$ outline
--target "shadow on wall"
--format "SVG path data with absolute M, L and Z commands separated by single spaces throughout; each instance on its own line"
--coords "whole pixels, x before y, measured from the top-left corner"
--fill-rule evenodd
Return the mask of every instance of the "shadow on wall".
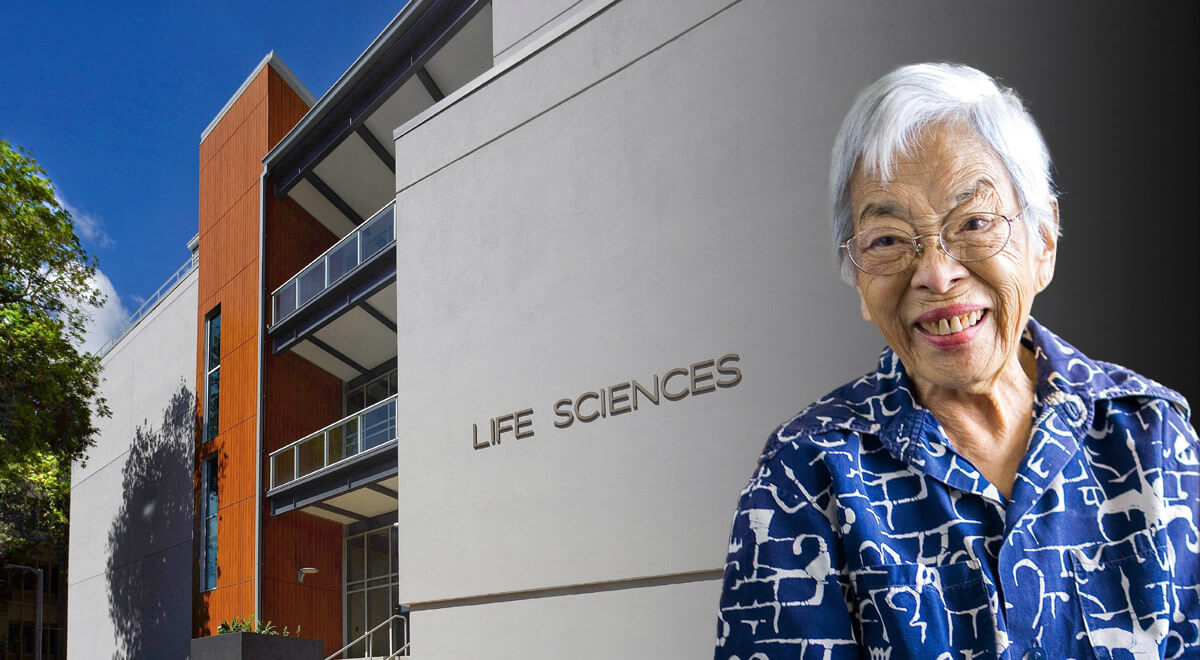
M 182 382 L 165 407 L 161 424 L 156 428 L 148 420 L 138 426 L 123 472 L 123 500 L 108 533 L 108 560 L 106 570 L 109 612 L 116 636 L 114 660 L 134 660 L 158 658 L 182 658 L 188 655 L 192 616 L 191 587 L 193 569 L 192 562 L 194 414 L 195 396 Z

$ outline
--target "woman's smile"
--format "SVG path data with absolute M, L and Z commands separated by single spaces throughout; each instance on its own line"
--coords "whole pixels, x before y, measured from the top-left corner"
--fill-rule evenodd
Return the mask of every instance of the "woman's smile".
M 984 325 L 989 319 L 988 309 L 982 306 L 963 304 L 958 304 L 933 310 L 922 315 L 914 322 L 913 327 L 918 334 L 935 347 L 946 350 L 954 349 L 966 344 L 978 335 L 984 329 Z

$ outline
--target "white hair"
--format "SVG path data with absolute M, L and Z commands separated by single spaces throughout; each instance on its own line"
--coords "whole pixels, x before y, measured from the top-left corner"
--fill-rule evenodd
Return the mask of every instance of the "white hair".
M 1057 232 L 1053 206 L 1056 196 L 1050 172 L 1051 158 L 1040 132 L 1015 91 L 1002 86 L 985 73 L 971 67 L 945 63 L 926 63 L 904 66 L 884 76 L 862 92 L 844 119 L 833 148 L 830 181 L 834 238 L 838 246 L 853 235 L 854 225 L 850 203 L 850 185 L 856 166 L 887 183 L 897 156 L 911 156 L 923 130 L 935 123 L 960 122 L 993 150 L 1007 168 L 1024 211 L 1020 220 L 1044 242 L 1043 232 Z M 842 280 L 854 284 L 855 268 L 839 246 Z

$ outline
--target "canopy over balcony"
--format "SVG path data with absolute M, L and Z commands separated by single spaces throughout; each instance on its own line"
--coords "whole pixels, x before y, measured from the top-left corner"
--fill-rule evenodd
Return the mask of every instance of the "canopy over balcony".
M 395 234 L 393 203 L 389 203 L 353 232 L 346 236 L 272 293 L 270 334 L 275 354 L 289 349 L 342 380 L 350 380 L 366 373 L 373 367 L 395 357 L 397 349 L 396 335 Z
M 345 236 L 384 203 L 395 196 L 395 161 L 393 130 L 492 67 L 492 14 L 490 0 L 415 0 L 408 4 L 360 57 L 263 160 L 277 196 L 288 196 L 337 236 Z

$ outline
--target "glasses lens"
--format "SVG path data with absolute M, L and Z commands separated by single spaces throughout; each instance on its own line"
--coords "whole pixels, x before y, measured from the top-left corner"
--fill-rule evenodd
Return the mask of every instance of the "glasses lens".
M 851 239 L 848 246 L 852 261 L 862 270 L 872 275 L 884 275 L 898 272 L 906 268 L 915 254 L 914 239 L 910 233 L 891 227 L 878 227 L 865 230 Z
M 975 212 L 957 218 L 948 223 L 941 235 L 942 244 L 949 255 L 960 261 L 976 261 L 988 258 L 996 254 L 1006 246 L 1010 236 L 1010 223 L 1005 217 L 998 214 L 982 212 Z

